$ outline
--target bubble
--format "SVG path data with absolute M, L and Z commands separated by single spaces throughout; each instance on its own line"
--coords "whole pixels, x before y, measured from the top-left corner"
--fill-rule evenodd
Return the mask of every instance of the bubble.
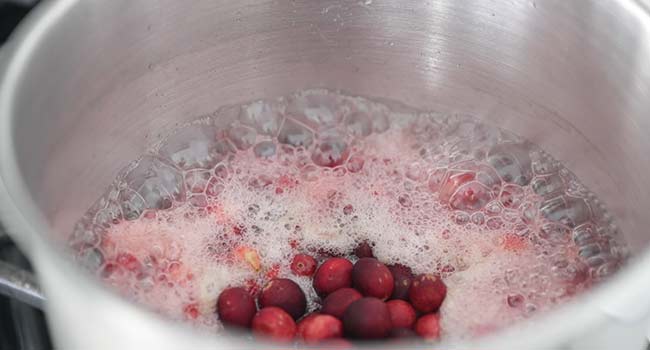
M 575 244 L 579 246 L 583 246 L 591 243 L 595 243 L 598 239 L 598 236 L 595 228 L 592 224 L 588 223 L 574 228 L 572 237 Z
M 68 243 L 71 247 L 90 247 L 97 246 L 101 241 L 102 233 L 105 231 L 100 227 L 94 226 L 86 222 L 78 222 L 75 226 L 72 234 L 69 238 Z
M 309 166 L 304 167 L 301 172 L 301 176 L 304 180 L 309 181 L 316 181 L 318 178 L 318 169 L 314 166 L 309 165 Z
M 416 182 L 422 180 L 425 176 L 425 172 L 422 165 L 418 162 L 413 162 L 408 165 L 405 171 L 405 174 L 407 178 Z
M 339 108 L 341 99 L 332 94 L 315 92 L 300 93 L 293 96 L 287 107 L 287 114 L 295 118 L 304 123 L 308 126 L 315 129 L 337 125 L 342 120 L 342 112 Z
M 351 172 L 352 173 L 356 173 L 360 172 L 363 168 L 365 162 L 363 158 L 362 157 L 357 155 L 352 155 L 347 163 L 347 170 Z
M 558 162 L 554 160 L 549 156 L 545 154 L 541 154 L 540 152 L 535 152 L 537 156 L 535 158 L 532 163 L 533 172 L 538 175 L 544 175 L 551 174 L 556 172 L 561 168 Z
M 506 300 L 509 307 L 516 308 L 522 307 L 525 299 L 524 298 L 521 294 L 511 294 L 507 296 L 507 300 Z
M 122 212 L 127 220 L 132 220 L 138 218 L 145 209 L 170 209 L 174 200 L 182 201 L 185 193 L 183 187 L 182 175 L 170 166 L 155 157 L 145 156 L 138 163 L 125 177 L 124 180 L 128 187 L 121 191 L 119 197 L 122 208 Z
M 502 189 L 499 197 L 501 205 L 506 208 L 518 209 L 522 203 L 524 199 L 524 189 L 518 185 L 506 184 Z
M 476 212 L 471 215 L 471 221 L 476 225 L 483 225 L 485 222 L 485 218 L 484 214 L 480 212 Z
M 207 196 L 212 197 L 216 197 L 225 190 L 225 187 L 222 181 L 217 178 L 212 177 L 207 184 L 205 192 Z
M 207 207 L 208 203 L 207 198 L 205 195 L 201 194 L 197 195 L 193 195 L 189 197 L 189 203 L 195 207 Z
M 104 257 L 100 249 L 93 247 L 86 247 L 85 249 L 81 249 L 76 255 L 76 260 L 81 266 L 90 271 L 96 271 L 103 265 L 104 261 Z
M 565 189 L 565 185 L 562 179 L 559 174 L 555 173 L 547 176 L 534 178 L 531 184 L 534 192 L 539 195 L 545 197 L 551 197 L 558 194 L 563 193 Z
M 457 191 L 452 196 L 450 201 L 451 208 L 468 211 L 477 211 L 484 207 L 492 198 L 488 188 L 478 182 L 473 181 L 459 187 Z
M 121 209 L 118 203 L 113 201 L 109 201 L 103 208 L 99 209 L 95 215 L 94 220 L 95 224 L 106 228 L 114 224 L 117 224 L 122 218 L 122 214 Z
M 609 277 L 618 271 L 620 267 L 620 262 L 619 262 L 615 260 L 611 260 L 613 261 L 608 261 L 599 266 L 595 272 L 596 278 L 600 279 L 604 279 Z
M 234 144 L 237 149 L 242 150 L 246 150 L 252 147 L 256 140 L 256 133 L 253 129 L 243 126 L 233 126 L 228 130 L 227 134 L 230 141 Z
M 569 242 L 571 238 L 571 232 L 569 228 L 564 225 L 555 223 L 547 223 L 542 225 L 537 236 L 541 239 L 553 243 L 557 244 L 561 244 Z
M 283 118 L 279 106 L 262 101 L 257 101 L 241 109 L 240 119 L 241 123 L 255 128 L 261 134 L 272 136 L 276 136 L 282 123 Z
M 378 133 L 382 133 L 386 131 L 390 128 L 390 122 L 386 114 L 381 111 L 376 111 L 373 116 L 372 123 L 372 128 L 374 132 Z
M 406 194 L 405 194 L 398 197 L 398 201 L 402 207 L 410 207 L 414 204 L 413 203 L 410 197 Z
M 276 148 L 277 148 L 275 143 L 270 141 L 261 141 L 254 146 L 253 150 L 255 155 L 260 158 L 269 158 L 275 155 L 276 153 Z
M 312 153 L 311 160 L 317 165 L 332 168 L 343 164 L 347 159 L 349 155 L 349 151 L 347 143 L 343 140 L 338 138 L 330 138 L 321 141 L 318 143 Z
M 370 135 L 372 132 L 372 123 L 370 117 L 366 113 L 362 112 L 354 112 L 345 118 L 345 122 L 346 128 L 349 134 L 353 136 L 360 137 L 364 137 Z
M 184 170 L 199 168 L 209 169 L 224 159 L 229 153 L 233 152 L 232 146 L 226 141 L 217 139 L 218 130 L 215 126 L 195 124 L 181 129 L 166 139 L 158 152 L 163 159 L 168 159 L 171 163 Z
M 455 213 L 454 211 L 454 222 L 458 225 L 464 225 L 470 222 L 470 217 L 468 213 L 460 211 L 456 211 Z
M 278 140 L 280 143 L 289 145 L 297 147 L 301 146 L 304 147 L 308 147 L 312 144 L 313 140 L 313 135 L 312 131 L 293 120 L 288 118 L 285 122 L 280 131 L 278 136 Z
M 186 172 L 184 176 L 184 180 L 187 191 L 193 193 L 203 193 L 205 190 L 211 176 L 211 172 L 208 170 L 202 170 L 199 169 Z
M 578 225 L 585 223 L 590 219 L 590 209 L 584 199 L 562 195 L 546 201 L 541 206 L 540 211 L 547 219 L 558 222 L 573 228 Z
M 428 184 L 429 188 L 432 192 L 438 192 L 438 191 L 441 187 L 447 175 L 447 169 L 445 168 L 438 168 L 429 174 Z
M 498 217 L 491 217 L 493 218 L 489 218 L 486 222 L 486 226 L 490 229 L 495 230 L 497 230 L 503 227 L 504 224 L 502 219 Z
M 532 178 L 532 173 L 531 162 L 528 151 L 524 145 L 513 143 L 505 143 L 493 147 L 488 153 L 487 161 L 496 171 L 504 182 L 517 184 L 523 186 L 528 185 Z

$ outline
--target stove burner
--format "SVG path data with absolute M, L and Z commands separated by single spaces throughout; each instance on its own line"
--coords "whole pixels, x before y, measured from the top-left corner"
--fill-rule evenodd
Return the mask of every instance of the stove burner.
M 32 350 L 51 349 L 52 346 L 43 312 L 11 298 L 0 296 L 0 350 L 18 350 L 27 349 Z M 13 265 L 25 268 L 29 268 L 27 261 L 12 242 L 8 238 L 0 227 L 0 260 L 10 263 Z

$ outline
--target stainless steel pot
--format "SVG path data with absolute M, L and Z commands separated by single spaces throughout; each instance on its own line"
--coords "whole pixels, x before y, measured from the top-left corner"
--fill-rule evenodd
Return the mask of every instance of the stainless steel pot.
M 650 22 L 647 2 L 628 0 L 461 1 L 305 0 L 176 1 L 172 0 L 59 0 L 42 4 L 24 24 L 4 51 L 0 98 L 0 177 L 1 214 L 10 232 L 33 260 L 48 299 L 46 307 L 56 342 L 64 349 L 110 348 L 209 349 L 242 346 L 238 338 L 208 336 L 168 322 L 119 298 L 79 270 L 56 246 L 71 230 L 72 224 L 100 194 L 124 164 L 160 138 L 158 131 L 216 109 L 220 105 L 280 95 L 305 87 L 324 87 L 401 101 L 418 108 L 471 113 L 519 133 L 541 145 L 570 166 L 610 207 L 633 250 L 633 259 L 624 270 L 600 288 L 553 313 L 475 343 L 449 345 L 466 348 L 479 344 L 484 348 L 528 348 L 579 347 L 596 340 L 595 347 L 603 346 L 598 337 L 615 328 L 633 329 L 642 345 L 644 326 L 625 326 L 645 318 L 650 310 L 650 234 L 650 185 L 647 180 L 650 166 Z

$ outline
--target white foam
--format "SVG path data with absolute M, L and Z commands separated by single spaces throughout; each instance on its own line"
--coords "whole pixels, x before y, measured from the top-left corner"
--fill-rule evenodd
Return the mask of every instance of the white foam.
M 256 141 L 247 137 L 246 146 L 229 155 L 209 181 L 220 189 L 198 199 L 174 203 L 173 209 L 144 213 L 139 219 L 111 225 L 103 234 L 101 249 L 107 263 L 126 251 L 143 263 L 155 256 L 156 262 L 133 273 L 115 273 L 106 279 L 129 297 L 177 320 L 188 319 L 187 305 L 196 305 L 199 317 L 190 321 L 212 330 L 221 327 L 214 316 L 216 299 L 222 289 L 230 285 L 264 284 L 273 270 L 278 276 L 295 279 L 307 293 L 310 311 L 319 306 L 309 278 L 292 276 L 289 265 L 295 253 L 306 253 L 325 259 L 324 251 L 348 256 L 360 241 L 373 241 L 375 256 L 386 264 L 399 263 L 412 267 L 416 273 L 441 273 L 448 284 L 448 297 L 441 310 L 443 333 L 450 337 L 470 336 L 499 328 L 563 302 L 601 278 L 600 266 L 617 263 L 623 258 L 612 253 L 621 250 L 604 220 L 595 213 L 588 223 L 562 221 L 566 219 L 584 220 L 568 208 L 554 207 L 553 216 L 564 223 L 569 231 L 587 224 L 603 229 L 594 235 L 596 240 L 599 250 L 586 252 L 573 242 L 558 246 L 544 240 L 539 228 L 548 221 L 537 209 L 545 199 L 536 194 L 529 182 L 533 169 L 545 173 L 559 171 L 554 160 L 515 136 L 467 117 L 391 112 L 386 106 L 358 97 L 342 96 L 313 98 L 314 94 L 332 94 L 320 90 L 300 93 L 289 98 L 292 114 L 298 114 L 296 108 L 308 108 L 297 123 L 283 125 L 306 125 L 317 131 L 316 139 L 346 132 L 343 126 L 357 123 L 368 115 L 372 118 L 373 134 L 366 123 L 350 129 L 345 139 L 350 148 L 350 159 L 363 159 L 363 167 L 350 173 L 344 166 L 334 169 L 315 166 L 311 160 L 312 143 L 301 143 L 311 148 L 290 148 L 271 136 L 258 135 Z M 464 187 L 455 188 L 449 199 L 432 190 L 430 174 L 447 168 L 470 173 L 485 191 L 482 195 L 493 200 L 477 213 L 458 211 L 450 207 Z M 285 99 L 278 99 L 270 109 L 259 101 L 244 109 L 243 120 L 253 127 L 263 111 L 273 111 L 273 120 L 279 120 Z M 276 142 L 276 153 L 261 158 L 255 154 L 254 142 Z M 256 251 L 262 268 L 258 272 L 238 253 L 242 247 Z M 500 200 L 508 205 L 504 189 L 518 192 L 514 208 L 503 208 Z M 517 307 L 508 305 L 507 296 L 520 295 L 525 299 Z M 583 273 L 568 283 L 567 278 L 579 267 Z M 167 271 L 172 260 L 180 265 L 171 272 Z M 523 186 L 504 185 L 509 178 Z M 347 116 L 354 115 L 353 123 L 346 123 Z M 563 174 L 578 184 L 568 171 Z M 286 137 L 281 129 L 279 141 Z

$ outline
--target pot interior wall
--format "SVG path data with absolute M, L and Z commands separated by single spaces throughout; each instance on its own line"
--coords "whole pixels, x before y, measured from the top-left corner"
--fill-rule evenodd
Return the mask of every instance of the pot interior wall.
M 50 29 L 34 55 L 28 58 L 25 79 L 18 87 L 14 131 L 19 167 L 31 196 L 57 234 L 65 235 L 124 165 L 176 124 L 209 113 L 226 104 L 282 95 L 301 88 L 320 87 L 345 90 L 349 93 L 390 99 L 423 109 L 472 114 L 531 139 L 567 164 L 606 202 L 635 251 L 644 248 L 650 238 L 645 229 L 650 226 L 650 187 L 646 180 L 650 164 L 650 118 L 646 117 L 650 106 L 650 32 L 644 15 L 628 2 L 602 1 L 463 1 L 224 1 L 196 0 L 190 5 L 173 0 L 137 1 L 117 0 L 74 3 L 64 19 Z

